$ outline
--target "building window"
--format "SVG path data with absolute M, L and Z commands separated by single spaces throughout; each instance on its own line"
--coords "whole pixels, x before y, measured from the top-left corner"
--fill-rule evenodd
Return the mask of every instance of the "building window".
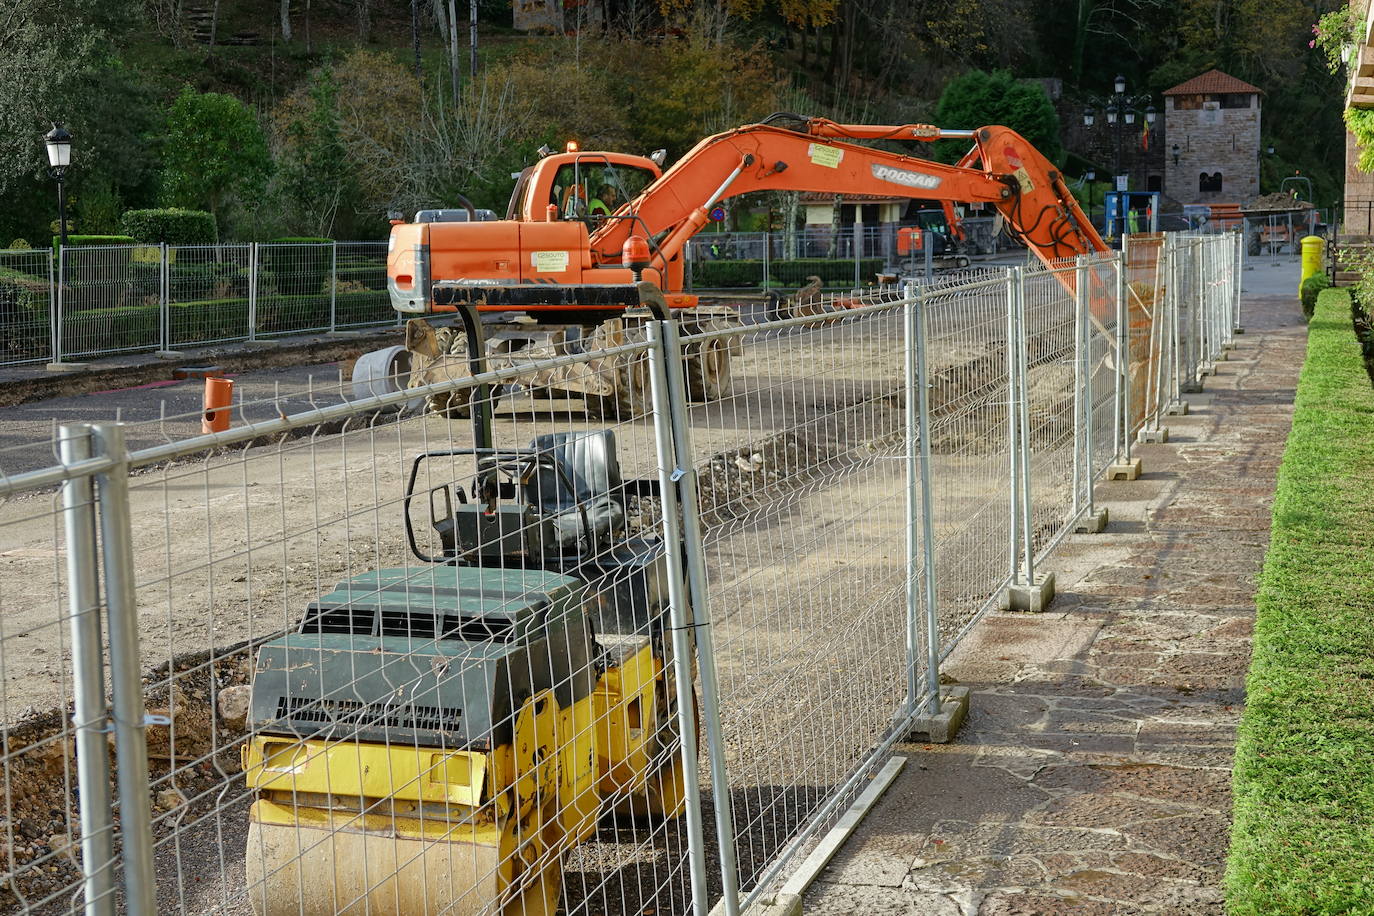
M 1251 94 L 1245 93 L 1227 93 L 1219 96 L 1222 108 L 1227 109 L 1247 109 L 1251 107 Z
M 1198 189 L 1200 193 L 1220 193 L 1223 189 L 1223 177 L 1222 173 L 1218 171 L 1210 175 L 1205 172 L 1200 173 Z
M 1181 95 L 1174 98 L 1174 108 L 1177 110 L 1198 110 L 1202 108 L 1203 104 L 1203 97 L 1200 93 L 1190 95 Z

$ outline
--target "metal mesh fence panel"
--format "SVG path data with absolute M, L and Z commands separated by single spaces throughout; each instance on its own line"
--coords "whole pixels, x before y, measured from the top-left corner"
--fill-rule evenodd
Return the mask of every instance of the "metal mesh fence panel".
M 251 263 L 251 245 L 242 244 L 211 246 L 167 246 L 168 343 L 170 347 L 187 347 L 242 340 L 250 337 Z
M 159 248 L 155 246 L 79 246 L 60 251 L 58 271 L 61 287 L 59 332 L 62 357 L 78 357 L 156 349 L 160 340 Z
M 149 732 L 159 911 L 332 913 L 352 908 L 417 913 L 687 912 L 690 898 L 683 815 L 692 768 L 682 762 L 681 697 L 690 697 L 690 627 L 668 600 L 667 549 L 642 329 L 619 349 L 563 360 L 556 386 L 540 382 L 547 363 L 502 370 L 482 389 L 464 377 L 382 399 L 341 405 L 137 453 L 140 472 L 130 488 L 147 703 L 170 720 Z M 587 402 L 575 392 L 617 375 L 632 382 L 621 397 Z M 452 416 L 393 408 L 425 393 Z M 490 443 L 465 415 L 495 409 Z
M 393 323 L 397 320 L 397 314 L 392 308 L 386 287 L 386 259 L 387 243 L 383 241 L 336 242 L 334 301 L 335 328 L 344 328 Z
M 1074 485 L 1077 330 L 1073 267 L 1061 267 L 1050 270 L 1025 271 L 1022 280 L 1022 337 L 1019 342 L 1024 348 L 1023 409 L 1028 466 L 1026 470 L 1029 492 L 1031 548 L 1037 557 L 1050 548 L 1063 535 L 1075 505 Z
M 330 326 L 334 260 L 336 254 L 333 243 L 260 243 L 256 247 L 255 296 L 255 335 L 267 336 L 328 330 Z
M 1011 301 L 1011 281 L 1003 270 L 1002 276 L 924 295 L 919 306 L 925 310 L 929 379 L 931 478 L 941 655 L 947 654 L 981 613 L 997 603 L 1012 570 L 1011 442 L 1007 425 L 1015 419 L 1010 410 L 1009 308 Z
M 1122 254 L 1123 288 L 1127 326 L 1126 337 L 1126 363 L 1129 385 L 1129 398 L 1126 407 L 1126 437 L 1133 441 L 1148 422 L 1154 422 L 1164 407 L 1163 389 L 1170 335 L 1166 333 L 1167 303 L 1167 262 L 1163 255 L 1164 235 L 1130 235 L 1124 241 Z
M 1121 401 L 1118 396 L 1118 372 L 1121 356 L 1118 352 L 1118 343 L 1122 336 L 1118 324 L 1120 313 L 1116 297 L 1119 260 L 1092 260 L 1082 269 L 1085 280 L 1085 307 L 1084 311 L 1086 346 L 1084 357 L 1086 368 L 1086 417 L 1091 434 L 1084 446 L 1088 469 L 1087 485 L 1090 497 L 1092 483 L 1105 473 L 1117 456 Z
M 4 732 L 0 750 L 0 843 L 0 908 L 9 913 L 81 913 L 84 899 L 82 868 L 93 874 L 92 895 L 108 913 L 113 911 L 112 833 L 105 714 L 100 606 L 96 588 L 96 540 L 94 494 L 90 469 L 69 474 L 56 467 L 32 474 L 0 478 L 0 692 L 0 721 Z M 79 769 L 88 766 L 94 775 L 84 796 L 77 791 Z M 82 824 L 81 802 L 101 815 Z M 55 439 L 51 459 L 58 462 L 60 445 Z M 73 461 L 88 456 L 76 451 Z
M 52 293 L 54 264 L 51 249 L 22 249 L 18 250 L 0 250 L 0 343 L 0 364 L 19 364 L 52 359 L 51 338 Z
M 828 299 L 823 311 L 727 332 L 683 337 L 688 353 L 730 348 L 737 356 L 729 395 L 691 409 L 692 462 L 697 473 L 716 667 L 720 678 L 720 712 L 739 886 L 749 892 L 778 870 L 802 831 L 823 825 L 816 815 L 833 810 L 860 788 L 858 774 L 881 762 L 880 748 L 907 696 L 906 510 L 900 497 L 905 483 L 903 307 Z

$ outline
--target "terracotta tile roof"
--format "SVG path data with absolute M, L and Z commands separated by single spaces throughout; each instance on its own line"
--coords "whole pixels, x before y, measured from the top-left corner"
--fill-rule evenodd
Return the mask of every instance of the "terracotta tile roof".
M 1167 96 L 1182 95 L 1239 93 L 1263 94 L 1261 89 L 1218 70 L 1213 69 L 1165 91 L 1163 95 Z

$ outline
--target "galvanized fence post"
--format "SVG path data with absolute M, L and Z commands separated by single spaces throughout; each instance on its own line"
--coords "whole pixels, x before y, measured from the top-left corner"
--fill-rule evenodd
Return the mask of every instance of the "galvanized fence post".
M 52 323 L 52 341 L 53 363 L 60 367 L 63 362 L 63 328 L 65 295 L 66 259 L 66 246 L 59 244 L 57 256 L 57 272 L 55 288 L 56 294 L 54 301 L 55 311 L 54 319 Z
M 97 568 L 97 527 L 94 478 L 82 475 L 68 478 L 62 485 L 63 521 L 66 549 L 66 573 L 72 657 L 73 727 L 75 734 L 81 840 L 81 862 L 84 879 L 84 911 L 87 916 L 106 916 L 115 913 L 112 814 L 110 794 L 110 762 L 106 737 L 108 721 L 105 693 L 102 634 Z M 92 457 L 91 431 L 84 425 L 65 425 L 60 430 L 59 458 L 67 468 Z
M 720 701 L 699 508 L 696 473 L 686 397 L 687 390 L 683 367 L 683 350 L 675 321 L 661 322 L 666 366 L 669 408 L 679 489 L 685 555 L 702 694 L 702 717 L 707 737 L 707 747 L 720 860 L 724 916 L 739 916 L 739 898 L 732 798 L 729 784 L 720 714 Z
M 927 714 L 933 717 L 939 714 L 941 708 L 939 684 L 940 637 L 938 615 L 938 600 L 930 439 L 928 359 L 926 340 L 926 318 L 923 292 L 919 292 L 915 301 L 908 304 L 907 311 L 915 317 L 909 326 L 914 333 L 913 346 L 916 364 L 916 399 L 918 407 L 918 423 L 917 436 L 920 453 L 920 479 L 923 600 L 925 608 Z
M 1114 262 L 1117 327 L 1116 331 L 1117 353 L 1117 371 L 1116 426 L 1121 438 L 1116 445 L 1116 453 L 1125 464 L 1131 461 L 1133 410 L 1131 399 L 1131 345 L 1129 319 L 1129 290 L 1126 280 L 1126 247 L 1123 239 L 1123 250 L 1116 255 Z
M 96 454 L 116 460 L 115 466 L 97 475 L 101 558 L 106 593 L 112 702 L 117 761 L 117 778 L 126 910 L 139 915 L 156 913 L 149 773 L 145 730 L 148 723 L 141 683 L 141 668 L 128 481 L 128 456 L 122 423 L 92 424 Z
M 770 257 L 770 253 L 771 242 L 769 232 L 765 231 L 763 235 L 762 276 L 762 288 L 765 294 L 769 291 Z
M 696 708 L 691 699 L 695 689 L 691 663 L 694 656 L 687 567 L 683 553 L 674 546 L 683 542 L 677 484 L 685 473 L 675 452 L 662 321 L 652 321 L 648 325 L 652 404 L 664 536 L 670 606 L 675 678 L 677 686 L 677 711 L 687 800 L 685 811 L 693 914 L 707 916 L 709 902 L 698 759 Z
M 167 354 L 170 350 L 170 316 L 169 293 L 169 250 L 166 242 L 160 242 L 159 247 L 159 305 L 160 327 L 160 352 Z
M 921 688 L 919 676 L 921 597 L 917 558 L 919 550 L 918 519 L 922 503 L 919 494 L 922 473 L 919 453 L 920 399 L 918 395 L 921 375 L 916 348 L 918 318 L 916 312 L 918 307 L 915 297 L 916 283 L 907 282 L 904 289 L 903 338 L 905 406 L 904 415 L 904 429 L 906 528 L 905 533 L 907 634 L 907 714 L 914 715 Z
M 1082 486 L 1084 475 L 1082 456 L 1082 443 L 1086 426 L 1083 421 L 1084 407 L 1083 380 L 1084 375 L 1083 356 L 1084 343 L 1083 328 L 1084 281 L 1086 274 L 1084 268 L 1084 256 L 1075 257 L 1074 277 L 1075 281 L 1074 303 L 1073 390 L 1073 436 L 1071 468 L 1071 488 L 1070 517 L 1076 520 L 1083 509 Z
M 1236 278 L 1234 292 L 1233 334 L 1244 334 L 1244 326 L 1242 322 L 1242 291 L 1245 250 L 1244 233 L 1235 238 L 1236 252 L 1235 258 L 1236 272 Z
M 855 222 L 852 232 L 853 238 L 854 274 L 854 290 L 861 289 L 861 271 L 860 264 L 862 249 L 862 224 Z
M 337 261 L 337 240 L 331 240 L 331 258 L 329 304 L 329 333 L 334 334 L 337 329 L 337 290 L 338 284 Z
M 257 313 L 258 261 L 259 243 L 252 241 L 249 245 L 248 312 L 247 321 L 248 341 L 256 341 Z
M 1007 569 L 1012 581 L 1016 580 L 1020 551 L 1021 512 L 1020 503 L 1020 435 L 1018 411 L 1019 398 L 1018 389 L 1018 358 L 1016 352 L 1016 302 L 1017 268 L 1008 268 L 1006 276 L 1006 309 L 1007 326 L 1006 330 L 1007 396 L 1007 429 L 1009 478 L 1008 561 Z
M 1017 439 L 1021 497 L 1021 516 L 1024 584 L 1031 588 L 1035 585 L 1031 456 L 1028 385 L 1028 339 L 1025 309 L 1025 274 L 1023 268 L 1017 267 L 1012 269 L 1015 275 L 1013 312 L 1015 321 L 1015 334 L 1012 343 L 1016 359 L 1017 391 L 1017 421 L 1019 428 Z

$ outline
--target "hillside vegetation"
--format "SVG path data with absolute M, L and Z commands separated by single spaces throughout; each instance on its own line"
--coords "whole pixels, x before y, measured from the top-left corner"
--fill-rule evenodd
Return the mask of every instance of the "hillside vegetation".
M 458 3 L 457 54 L 452 56 L 445 0 L 30 0 L 12 0 L 0 17 L 0 248 L 19 236 L 39 245 L 51 234 L 56 205 L 39 138 L 53 120 L 64 122 L 79 139 L 68 184 L 76 230 L 90 235 L 114 232 L 125 209 L 169 205 L 212 210 L 225 239 L 310 235 L 372 238 L 384 233 L 386 211 L 451 202 L 460 191 L 476 204 L 503 212 L 511 178 L 541 144 L 579 139 L 584 145 L 679 155 L 701 136 L 781 110 L 874 122 L 930 121 L 949 79 L 974 69 L 1063 80 L 1070 107 L 1101 101 L 1119 70 L 1135 90 L 1156 92 L 1216 65 L 1265 89 L 1265 133 L 1277 152 L 1263 164 L 1269 185 L 1298 166 L 1318 182 L 1321 199 L 1332 197 L 1343 154 L 1338 81 L 1308 44 L 1312 22 L 1338 3 L 1269 0 L 606 0 L 608 27 L 583 21 L 587 4 L 565 3 L 568 34 L 527 35 L 514 32 L 509 2 L 481 0 L 477 75 L 469 76 L 465 3 Z M 1066 153 L 1066 168 L 1084 167 Z

